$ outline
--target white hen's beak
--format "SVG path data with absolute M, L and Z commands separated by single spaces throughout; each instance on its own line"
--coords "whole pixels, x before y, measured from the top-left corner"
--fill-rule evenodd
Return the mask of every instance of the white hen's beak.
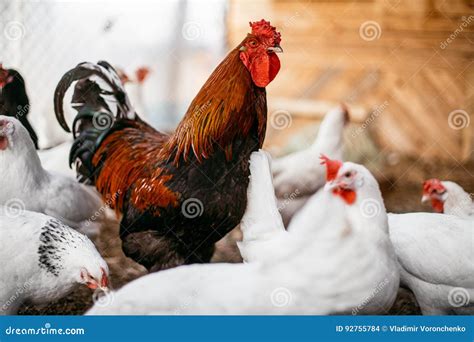
M 329 192 L 339 187 L 339 183 L 336 181 L 330 181 L 325 184 L 324 189 L 325 191 Z
M 425 203 L 429 201 L 430 199 L 429 195 L 423 195 L 421 201 L 421 203 Z

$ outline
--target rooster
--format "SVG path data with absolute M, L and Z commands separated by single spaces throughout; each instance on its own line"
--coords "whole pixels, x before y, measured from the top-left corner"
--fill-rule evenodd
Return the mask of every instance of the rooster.
M 441 181 L 438 179 L 434 178 L 425 181 L 423 185 L 423 193 L 422 202 L 430 201 L 433 208 L 436 212 L 457 216 L 463 218 L 469 218 L 474 219 L 474 205 L 470 196 L 461 186 L 454 182 L 448 181 Z
M 134 110 L 115 70 L 106 62 L 80 64 L 62 77 L 55 91 L 55 108 L 57 119 L 66 131 L 70 131 L 63 114 L 63 97 L 72 82 L 96 75 L 103 79 L 112 90 L 103 94 L 112 94 L 116 101 L 116 110 L 89 110 L 86 103 L 81 108 L 73 123 L 74 142 L 70 154 L 70 161 L 75 162 L 80 181 L 93 183 L 114 210 L 122 214 L 120 233 L 124 253 L 153 272 L 185 264 L 209 262 L 214 250 L 214 244 L 239 223 L 246 209 L 250 154 L 261 147 L 265 138 L 267 111 L 265 87 L 275 78 L 280 68 L 280 62 L 276 52 L 281 52 L 279 32 L 265 20 L 250 23 L 252 31 L 216 68 L 192 102 L 184 117 L 173 134 L 167 135 L 156 130 L 141 120 Z
M 27 130 L 34 144 L 36 149 L 38 149 L 38 138 L 36 133 L 27 118 L 29 111 L 29 101 L 25 87 L 25 82 L 21 74 L 17 71 L 13 69 L 4 69 L 1 63 L 0 65 L 0 115 L 11 116 L 19 120 Z

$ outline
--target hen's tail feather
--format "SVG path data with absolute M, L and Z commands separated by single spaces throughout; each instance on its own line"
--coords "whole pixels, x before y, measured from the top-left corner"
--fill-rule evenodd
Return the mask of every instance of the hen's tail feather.
M 243 240 L 251 240 L 285 231 L 281 216 L 279 212 L 272 182 L 271 159 L 267 153 L 262 150 L 258 152 L 253 152 L 250 161 L 250 181 L 247 194 L 248 196 L 247 207 L 241 223 L 241 227 L 243 234 Z
M 86 101 L 75 108 L 79 110 L 74 120 L 72 126 L 74 141 L 70 152 L 69 161 L 70 165 L 76 163 L 77 178 L 83 183 L 94 184 L 100 165 L 93 165 L 93 158 L 97 149 L 108 134 L 115 129 L 117 119 L 141 120 L 133 110 L 124 87 L 115 69 L 108 62 L 101 61 L 96 64 L 85 62 L 68 71 L 60 80 L 55 90 L 54 103 L 56 118 L 64 130 L 71 131 L 64 117 L 63 99 L 68 89 L 73 82 L 88 79 L 93 76 L 100 78 L 111 90 L 95 90 L 100 97 L 113 96 L 117 112 L 113 113 L 110 106 L 97 107 L 97 103 L 87 103 L 97 99 L 93 96 L 87 96 L 87 90 L 81 89 L 81 92 L 86 92 L 81 101 Z M 98 86 L 97 82 L 90 82 Z

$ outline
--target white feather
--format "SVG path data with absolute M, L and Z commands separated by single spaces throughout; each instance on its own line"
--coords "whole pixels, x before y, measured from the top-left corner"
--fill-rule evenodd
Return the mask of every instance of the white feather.
M 247 207 L 240 226 L 243 236 L 243 241 L 237 243 L 244 261 L 249 261 L 257 259 L 267 258 L 272 251 L 276 249 L 272 247 L 277 238 L 286 238 L 286 231 L 277 207 L 277 203 L 272 182 L 272 176 L 270 168 L 270 156 L 260 149 L 260 153 L 252 153 L 250 160 L 250 180 L 247 192 Z

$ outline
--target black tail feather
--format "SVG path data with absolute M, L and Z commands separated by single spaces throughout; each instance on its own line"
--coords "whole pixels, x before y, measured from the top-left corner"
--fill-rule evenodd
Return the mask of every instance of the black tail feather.
M 132 107 L 126 92 L 116 71 L 110 64 L 104 61 L 100 61 L 96 64 L 90 63 L 81 63 L 66 73 L 59 82 L 55 90 L 54 101 L 55 113 L 58 121 L 64 130 L 71 131 L 64 117 L 63 99 L 66 93 L 73 82 L 77 81 L 73 97 L 73 106 L 78 112 L 72 124 L 72 131 L 74 139 L 69 158 L 70 165 L 76 163 L 76 170 L 79 181 L 94 185 L 97 169 L 92 162 L 95 152 L 112 128 L 117 119 L 139 119 Z M 102 80 L 112 90 L 102 89 L 98 83 L 89 78 L 95 76 Z M 115 114 L 111 109 L 106 99 L 108 96 L 112 96 L 116 107 Z
M 80 80 L 86 79 L 92 76 L 97 76 L 107 84 L 112 90 L 111 92 L 103 91 L 104 95 L 111 95 L 115 98 L 117 105 L 117 110 L 116 117 L 122 118 L 135 119 L 137 114 L 134 112 L 124 88 L 116 71 L 111 65 L 104 61 L 101 61 L 97 64 L 89 63 L 87 62 L 78 64 L 76 67 L 68 71 L 60 80 L 56 88 L 54 98 L 54 106 L 57 120 L 65 131 L 70 132 L 70 129 L 64 118 L 64 113 L 63 102 L 65 94 L 73 82 Z

